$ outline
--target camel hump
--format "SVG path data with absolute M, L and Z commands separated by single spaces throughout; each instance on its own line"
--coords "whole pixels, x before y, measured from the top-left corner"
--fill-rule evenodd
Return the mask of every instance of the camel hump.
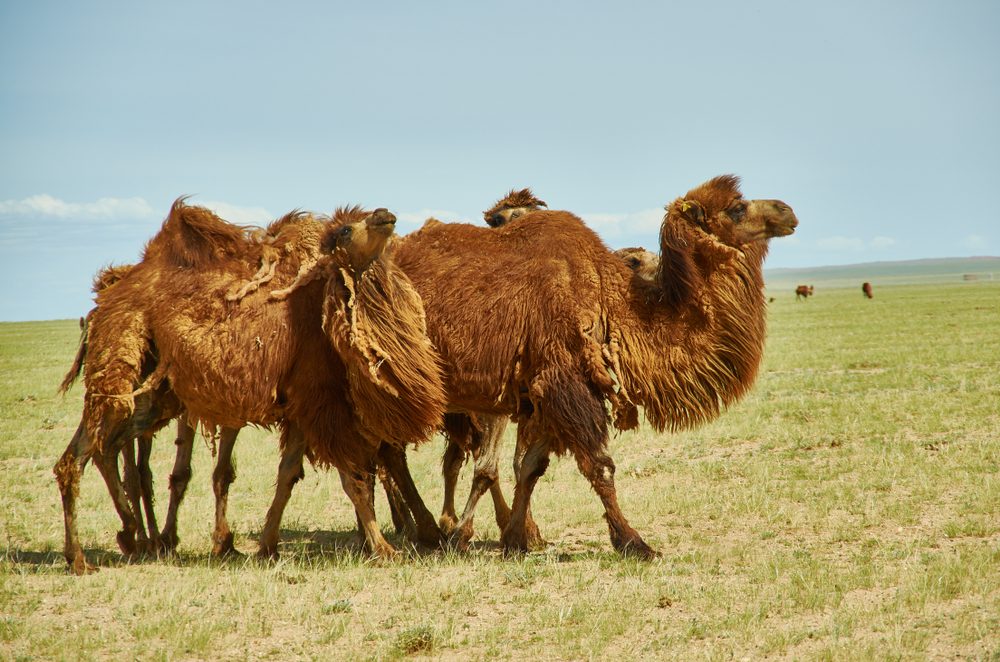
M 181 197 L 174 202 L 160 232 L 151 243 L 150 247 L 156 246 L 162 250 L 166 259 L 177 266 L 188 267 L 201 267 L 223 258 L 237 255 L 247 244 L 244 232 L 245 228 L 228 223 L 207 208 L 186 204 L 186 198 Z

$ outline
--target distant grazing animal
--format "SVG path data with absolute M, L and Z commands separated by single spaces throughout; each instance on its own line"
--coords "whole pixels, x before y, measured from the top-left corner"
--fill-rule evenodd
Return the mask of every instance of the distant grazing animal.
M 870 282 L 864 282 L 862 286 L 862 291 L 864 296 L 869 299 L 873 299 L 873 291 L 872 286 Z
M 798 285 L 795 291 L 796 296 L 796 300 L 802 299 L 806 299 L 814 293 L 814 286 Z
M 66 531 L 64 554 L 74 573 L 94 571 L 84 557 L 77 533 L 75 511 L 80 478 L 88 459 L 94 457 L 124 526 L 118 537 L 124 553 L 134 552 L 136 522 L 118 476 L 117 457 L 122 445 L 158 420 L 168 421 L 186 409 L 190 422 L 236 430 L 246 424 L 281 425 L 282 456 L 275 496 L 261 535 L 260 555 L 275 556 L 282 513 L 295 483 L 303 476 L 302 457 L 341 470 L 341 481 L 363 525 L 369 549 L 381 556 L 395 553 L 376 525 L 367 476 L 372 471 L 377 452 L 409 501 L 416 491 L 405 468 L 384 459 L 381 441 L 397 447 L 426 439 L 444 415 L 444 393 L 439 360 L 426 335 L 420 298 L 383 250 L 393 231 L 395 217 L 382 208 L 370 213 L 357 207 L 339 210 L 329 224 L 295 212 L 271 225 L 276 240 L 265 245 L 206 210 L 177 201 L 160 231 L 147 245 L 142 261 L 117 283 L 98 294 L 84 369 L 86 390 L 82 423 L 54 469 L 62 496 Z M 304 234 L 317 236 L 322 254 L 310 264 L 294 259 L 294 242 Z M 436 543 L 441 532 L 425 507 L 422 521 Z M 268 294 L 256 290 L 272 278 L 286 289 Z M 147 359 L 153 346 L 158 354 L 154 366 Z
M 550 454 L 573 453 L 579 468 L 603 503 L 611 541 L 618 552 L 648 558 L 656 554 L 630 525 L 619 507 L 614 478 L 615 464 L 607 452 L 609 418 L 619 430 L 638 427 L 639 404 L 654 430 L 682 430 L 715 419 L 725 407 L 746 393 L 755 379 L 763 351 L 766 316 L 761 269 L 770 238 L 792 234 L 798 222 L 790 207 L 777 200 L 744 200 L 735 176 L 721 176 L 703 184 L 669 205 L 660 232 L 660 268 L 654 283 L 641 279 L 577 217 L 567 212 L 538 210 L 495 230 L 455 223 L 423 228 L 399 244 L 393 257 L 423 298 L 428 333 L 443 360 L 449 411 L 516 417 L 519 448 L 523 450 L 510 519 L 500 542 L 510 552 L 528 550 L 527 515 L 533 489 L 548 467 Z M 503 283 L 497 287 L 483 287 L 484 282 Z

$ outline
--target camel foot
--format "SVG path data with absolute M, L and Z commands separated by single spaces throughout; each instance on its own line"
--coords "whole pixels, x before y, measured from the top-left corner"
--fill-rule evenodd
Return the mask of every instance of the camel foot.
M 270 562 L 279 560 L 279 554 L 276 545 L 272 547 L 262 545 L 256 553 L 257 560 L 264 561 Z
M 441 531 L 444 535 L 449 536 L 453 533 L 457 525 L 457 521 L 455 517 L 449 514 L 443 514 L 439 517 L 438 525 Z
M 387 542 L 386 543 L 377 545 L 373 550 L 372 553 L 373 558 L 380 561 L 391 561 L 399 558 L 402 554 L 397 549 Z
M 548 543 L 541 535 L 537 526 L 533 520 L 528 520 L 525 527 L 526 531 L 526 542 L 528 549 L 535 551 L 544 549 Z
M 116 536 L 117 543 L 123 555 L 130 559 L 137 557 L 139 553 L 134 533 L 123 530 L 117 533 Z
M 237 558 L 245 556 L 234 547 L 234 535 L 230 532 L 220 539 L 213 542 L 212 555 L 217 558 Z
M 526 554 L 529 550 L 524 529 L 515 531 L 509 526 L 501 536 L 500 542 L 504 556 L 511 557 L 517 557 Z
M 440 548 L 444 546 L 446 542 L 446 537 L 439 527 L 431 522 L 432 526 L 421 527 L 417 529 L 416 541 L 422 545 L 433 548 Z
M 69 568 L 71 573 L 78 576 L 82 576 L 92 574 L 99 572 L 99 568 L 87 562 L 82 553 L 78 553 L 69 564 Z
M 158 554 L 166 556 L 174 553 L 178 546 L 179 542 L 179 538 L 174 530 L 165 530 L 160 533 L 157 545 Z
M 637 533 L 635 535 L 623 540 L 613 540 L 613 547 L 623 556 L 648 561 L 658 558 L 660 554 L 645 543 Z
M 467 525 L 453 530 L 448 539 L 448 547 L 456 551 L 464 553 L 468 551 L 474 532 L 471 526 Z

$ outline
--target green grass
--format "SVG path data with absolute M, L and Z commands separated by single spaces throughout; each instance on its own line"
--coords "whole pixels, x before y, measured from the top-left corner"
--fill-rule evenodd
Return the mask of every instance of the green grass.
M 51 469 L 79 421 L 80 389 L 61 399 L 54 392 L 74 353 L 78 330 L 75 321 L 0 324 L 0 659 L 399 659 L 403 658 L 674 659 L 786 658 L 801 659 L 998 659 L 1000 652 L 1000 283 L 881 287 L 870 302 L 853 290 L 825 290 L 803 304 L 786 295 L 771 304 L 768 347 L 758 383 L 748 397 L 712 424 L 684 434 L 658 435 L 646 429 L 612 439 L 621 503 L 632 524 L 664 555 L 650 564 L 617 557 L 611 550 L 599 502 L 571 461 L 555 462 L 539 484 L 533 509 L 549 548 L 514 560 L 500 556 L 488 498 L 480 510 L 474 547 L 469 554 L 408 552 L 400 562 L 373 563 L 353 543 L 353 516 L 335 475 L 308 471 L 286 510 L 280 562 L 216 561 L 209 557 L 213 502 L 208 478 L 212 459 L 204 443 L 195 451 L 195 478 L 181 512 L 179 555 L 168 559 L 123 565 L 113 540 L 119 523 L 97 472 L 90 468 L 82 481 L 79 521 L 82 543 L 102 572 L 81 579 L 67 575 L 62 557 L 61 507 Z M 231 491 L 230 512 L 238 548 L 252 553 L 271 494 L 277 463 L 277 437 L 267 430 L 245 430 L 237 443 L 238 478 Z M 440 439 L 410 454 L 414 476 L 432 510 L 441 504 Z M 166 432 L 153 449 L 161 512 L 174 445 Z M 382 500 L 379 521 L 390 522 Z

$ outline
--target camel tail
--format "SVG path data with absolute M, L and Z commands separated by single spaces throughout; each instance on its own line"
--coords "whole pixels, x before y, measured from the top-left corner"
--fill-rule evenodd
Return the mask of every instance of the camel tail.
M 58 393 L 63 394 L 67 393 L 68 391 L 76 381 L 82 371 L 87 350 L 87 339 L 89 319 L 89 314 L 88 317 L 80 317 L 80 324 L 81 332 L 79 346 L 70 369 L 64 377 L 58 389 Z

